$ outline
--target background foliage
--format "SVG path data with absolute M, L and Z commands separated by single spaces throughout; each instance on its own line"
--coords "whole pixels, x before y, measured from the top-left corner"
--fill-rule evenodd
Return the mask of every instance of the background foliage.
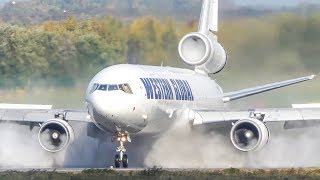
M 49 102 L 57 98 L 46 95 L 51 91 L 55 94 L 78 94 L 72 99 L 82 99 L 83 91 L 91 78 L 100 70 L 114 64 L 125 63 L 187 67 L 181 61 L 177 52 L 177 45 L 181 37 L 189 32 L 197 30 L 197 20 L 200 9 L 199 0 L 147 1 L 140 0 L 126 1 L 109 0 L 105 1 L 96 0 L 92 1 L 84 0 L 28 0 L 15 3 L 0 3 L 0 76 L 0 93 L 4 102 L 34 103 L 34 97 L 47 96 Z M 222 18 L 220 22 L 219 40 L 228 52 L 229 60 L 225 70 L 212 77 L 218 79 L 224 90 L 228 91 L 310 74 L 318 74 L 320 65 L 318 58 L 320 54 L 320 15 L 315 7 L 306 6 L 295 9 L 279 11 L 255 11 L 248 9 L 238 9 L 228 1 L 222 1 Z M 293 97 L 300 100 L 306 98 L 297 90 L 288 88 L 292 96 L 283 96 L 288 92 L 280 90 L 277 94 L 264 94 L 265 98 L 251 99 L 256 102 L 263 101 L 267 104 L 275 99 L 282 102 L 291 102 Z M 318 93 L 310 90 L 309 95 L 319 97 Z M 3 89 L 13 90 L 15 92 L 3 94 Z M 39 88 L 45 87 L 46 91 L 38 93 Z M 63 89 L 71 87 L 71 91 L 66 93 Z M 21 101 L 11 98 L 19 96 Z M 82 104 L 82 100 L 78 100 L 77 104 Z M 54 89 L 48 92 L 48 88 Z
M 111 17 L 99 18 L 91 18 L 87 20 L 78 20 L 72 16 L 63 21 L 46 21 L 40 25 L 26 26 L 11 25 L 4 23 L 0 23 L 0 87 L 12 87 L 16 86 L 29 87 L 36 83 L 40 85 L 50 81 L 50 85 L 72 85 L 78 80 L 88 80 L 99 70 L 112 64 L 125 63 L 159 65 L 163 62 L 166 65 L 177 66 L 183 66 L 177 54 L 177 43 L 185 33 L 196 30 L 197 24 L 192 22 L 182 24 L 172 19 L 160 20 L 154 17 L 141 17 L 129 23 L 125 23 L 119 19 Z M 244 73 L 250 70 L 254 73 L 265 74 L 261 69 L 267 70 L 270 68 L 274 73 L 291 72 L 318 72 L 320 65 L 319 57 L 320 37 L 320 16 L 316 15 L 303 17 L 292 14 L 279 14 L 256 18 L 245 18 L 234 20 L 224 20 L 221 25 L 223 31 L 219 32 L 219 38 L 221 42 L 228 51 L 231 64 L 227 67 L 228 71 L 223 75 L 227 76 L 233 72 Z

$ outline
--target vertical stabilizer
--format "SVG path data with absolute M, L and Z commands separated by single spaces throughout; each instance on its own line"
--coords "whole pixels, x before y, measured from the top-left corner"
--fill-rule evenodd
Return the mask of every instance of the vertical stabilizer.
M 204 34 L 208 34 L 210 31 L 215 32 L 219 31 L 218 30 L 218 0 L 203 0 L 201 15 L 199 21 L 199 26 L 198 31 Z

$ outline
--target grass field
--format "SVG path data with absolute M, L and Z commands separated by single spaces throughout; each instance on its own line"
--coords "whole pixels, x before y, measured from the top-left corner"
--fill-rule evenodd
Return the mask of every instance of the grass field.
M 84 108 L 86 86 L 81 85 L 74 87 L 70 87 L 62 88 L 64 87 L 55 88 L 51 88 L 47 89 L 42 87 L 41 88 L 27 89 L 22 89 L 0 90 L 0 96 L 1 98 L 0 103 L 7 103 L 30 104 L 49 104 L 54 105 L 54 108 Z
M 261 169 L 253 170 L 245 170 L 230 168 L 231 169 L 215 170 L 180 170 L 176 171 L 172 170 L 162 170 L 164 169 L 153 167 L 155 168 L 151 168 L 139 171 L 116 171 L 111 169 L 97 170 L 91 169 L 85 170 L 79 173 L 67 172 L 69 173 L 38 171 L 30 171 L 26 172 L 10 171 L 0 172 L 0 179 L 6 180 L 7 179 L 14 179 L 18 180 L 33 179 L 54 180 L 52 179 L 63 180 L 75 180 L 77 179 L 82 180 L 109 179 L 115 179 L 119 180 L 126 179 L 161 179 L 165 180 L 170 179 L 170 180 L 177 179 L 192 179 L 196 180 L 207 179 L 229 179 L 233 180 L 242 179 L 306 179 L 320 179 L 320 169 L 277 169 L 265 170 Z

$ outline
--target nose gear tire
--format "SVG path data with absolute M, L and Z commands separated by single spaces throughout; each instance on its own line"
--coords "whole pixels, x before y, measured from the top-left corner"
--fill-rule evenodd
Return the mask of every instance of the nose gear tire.
M 122 160 L 122 164 L 123 168 L 128 168 L 128 158 L 127 154 L 124 154 Z
M 121 157 L 117 154 L 116 156 L 115 154 L 115 168 L 120 168 L 121 163 L 120 158 Z

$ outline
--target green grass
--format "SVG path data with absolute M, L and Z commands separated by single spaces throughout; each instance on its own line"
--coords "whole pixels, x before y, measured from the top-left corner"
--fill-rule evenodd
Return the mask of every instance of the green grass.
M 201 179 L 320 179 L 320 169 L 275 169 L 267 170 L 259 169 L 255 170 L 237 169 L 233 168 L 218 170 L 167 170 L 160 168 L 155 167 L 143 170 L 131 171 L 117 171 L 110 169 L 88 169 L 83 171 L 79 173 L 75 172 L 58 172 L 52 171 L 48 172 L 44 171 L 32 171 L 26 172 L 10 171 L 0 172 L 0 180 L 13 179 L 36 179 L 51 180 L 55 179 L 64 180 L 64 179 L 69 180 L 73 180 L 77 179 L 81 180 L 92 179 L 92 180 L 99 179 L 119 179 L 117 180 L 126 179 L 196 179 L 194 180 Z
M 50 88 L 48 89 L 41 87 L 42 88 L 24 89 L 0 90 L 0 95 L 1 99 L 0 103 L 8 103 L 31 104 L 49 104 L 54 105 L 54 108 L 84 108 L 86 86 L 82 85 L 83 86 L 78 86 L 70 88 L 71 87 L 65 88 L 62 87 L 58 88 Z

